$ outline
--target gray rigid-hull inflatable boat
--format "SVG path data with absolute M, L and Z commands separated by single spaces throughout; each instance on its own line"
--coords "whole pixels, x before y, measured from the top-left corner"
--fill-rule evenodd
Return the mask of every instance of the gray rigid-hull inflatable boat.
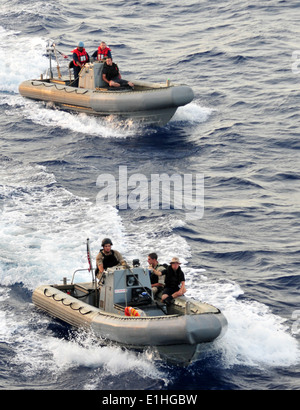
M 154 125 L 163 126 L 170 120 L 175 113 L 178 107 L 183 106 L 193 101 L 194 95 L 193 91 L 189 86 L 170 84 L 168 80 L 166 83 L 151 83 L 139 81 L 134 81 L 134 89 L 115 88 L 107 88 L 107 84 L 102 80 L 102 72 L 104 63 L 96 61 L 85 65 L 79 75 L 79 87 L 73 87 L 71 79 L 66 78 L 68 77 L 29 80 L 22 82 L 19 87 L 19 91 L 22 96 L 32 99 L 47 102 L 51 102 L 62 109 L 86 113 L 91 115 L 104 116 L 114 115 L 124 119 L 131 119 L 149 125 Z
M 99 282 L 92 277 L 92 282 L 74 283 L 74 275 L 70 284 L 66 283 L 59 285 L 43 285 L 34 290 L 32 299 L 35 305 L 52 316 L 78 328 L 91 329 L 96 336 L 124 345 L 129 348 L 140 349 L 152 348 L 159 353 L 161 358 L 180 365 L 187 365 L 192 361 L 197 359 L 200 344 L 210 342 L 222 336 L 227 328 L 227 321 L 221 311 L 212 305 L 191 299 L 184 296 L 176 298 L 169 306 L 162 303 L 160 297 L 153 298 L 148 270 L 136 265 L 124 267 L 119 266 L 107 269 Z

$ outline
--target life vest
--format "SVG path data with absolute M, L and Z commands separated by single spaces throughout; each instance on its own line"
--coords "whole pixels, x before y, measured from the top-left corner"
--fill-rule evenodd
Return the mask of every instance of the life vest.
M 72 51 L 72 52 L 76 54 L 78 58 L 78 61 L 82 64 L 86 64 L 84 63 L 88 62 L 88 55 L 84 48 L 83 49 L 82 51 L 79 51 L 78 48 L 77 48 Z M 74 59 L 73 58 L 73 62 L 75 66 L 79 66 L 78 65 Z
M 103 256 L 103 266 L 105 271 L 107 268 L 115 266 L 119 264 L 119 262 L 115 256 L 113 250 L 110 251 L 112 252 L 108 255 L 106 255 L 101 249 L 100 251 Z
M 150 280 L 151 284 L 153 284 L 158 283 L 159 277 L 159 276 L 152 272 L 150 274 Z M 167 264 L 157 264 L 155 268 L 153 269 L 157 270 L 160 267 L 164 267 L 164 270 L 162 272 L 163 276 L 165 273 L 164 274 L 165 270 L 169 267 L 168 266 Z
M 125 316 L 133 316 L 137 317 L 140 316 L 140 313 L 135 309 L 133 307 L 127 306 L 124 310 Z
M 106 47 L 105 48 L 103 51 L 99 45 L 97 53 L 97 58 L 99 61 L 104 59 L 104 58 L 108 57 L 109 52 L 111 51 L 110 48 Z
M 165 282 L 165 286 L 166 288 L 170 288 L 175 290 L 179 289 L 179 286 L 182 281 L 185 281 L 185 277 L 183 271 L 182 272 L 180 265 L 176 271 L 173 270 L 172 265 L 170 265 L 166 271 Z

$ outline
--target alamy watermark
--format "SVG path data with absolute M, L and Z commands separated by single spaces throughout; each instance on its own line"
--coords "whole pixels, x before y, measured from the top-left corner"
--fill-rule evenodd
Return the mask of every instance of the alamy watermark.
M 294 50 L 292 54 L 292 63 L 291 67 L 293 74 L 300 74 L 300 50 Z
M 300 334 L 300 310 L 294 310 L 292 314 L 292 320 L 294 320 L 294 322 L 292 326 L 292 334 Z
M 187 219 L 202 219 L 204 212 L 204 174 L 185 174 L 181 175 L 177 173 L 170 175 L 166 173 L 159 174 L 155 173 L 150 175 L 150 177 L 140 173 L 128 174 L 127 166 L 119 166 L 119 171 L 117 179 L 113 174 L 102 174 L 98 176 L 96 184 L 100 189 L 96 198 L 97 204 L 109 204 L 121 210 L 130 209 L 136 210 L 141 209 L 164 210 L 169 209 L 184 210 Z

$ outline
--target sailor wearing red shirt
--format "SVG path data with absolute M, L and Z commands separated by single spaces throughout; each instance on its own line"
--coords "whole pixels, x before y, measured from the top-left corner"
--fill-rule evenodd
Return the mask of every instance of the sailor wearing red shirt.
M 89 62 L 89 56 L 84 47 L 84 44 L 81 40 L 78 44 L 77 48 L 73 50 L 73 61 L 74 79 L 73 86 L 78 87 L 79 77 L 79 73 L 84 65 L 88 62 Z
M 102 41 L 99 46 L 97 50 L 92 54 L 92 57 L 95 58 L 100 61 L 106 59 L 107 57 L 112 58 L 111 50 L 106 44 L 104 41 Z

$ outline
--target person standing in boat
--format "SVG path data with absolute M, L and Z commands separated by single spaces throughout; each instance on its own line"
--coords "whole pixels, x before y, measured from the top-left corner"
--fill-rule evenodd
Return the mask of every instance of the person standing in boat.
M 99 46 L 97 50 L 91 56 L 99 61 L 101 61 L 107 58 L 112 58 L 111 50 L 106 44 L 104 41 L 102 41 Z
M 181 264 L 178 257 L 173 257 L 165 273 L 165 287 L 163 291 L 162 300 L 164 303 L 169 304 L 176 298 L 183 295 L 186 291 L 185 282 L 185 277 L 183 272 L 181 269 L 180 264 Z
M 98 278 L 103 272 L 105 270 L 110 267 L 112 267 L 122 264 L 120 265 L 126 266 L 127 264 L 120 252 L 111 249 L 112 245 L 112 241 L 108 238 L 104 238 L 101 245 L 102 247 L 99 252 L 96 258 L 96 269 L 95 273 Z
M 77 48 L 73 50 L 73 62 L 74 80 L 72 85 L 75 87 L 78 87 L 79 79 L 79 74 L 82 68 L 85 64 L 89 62 L 89 56 L 84 47 L 84 44 L 81 40 L 78 44 Z
M 113 63 L 112 58 L 107 58 L 103 68 L 102 75 L 103 81 L 107 83 L 110 87 L 113 87 L 128 86 L 132 88 L 135 86 L 132 82 L 125 80 L 122 79 L 121 76 L 119 69 L 117 65 L 118 64 Z
M 151 286 L 153 295 L 154 297 L 158 290 L 163 288 L 164 286 L 165 275 L 164 275 L 166 268 L 164 265 L 159 264 L 158 259 L 157 261 L 158 256 L 155 252 L 148 254 L 148 259 L 150 278 Z

